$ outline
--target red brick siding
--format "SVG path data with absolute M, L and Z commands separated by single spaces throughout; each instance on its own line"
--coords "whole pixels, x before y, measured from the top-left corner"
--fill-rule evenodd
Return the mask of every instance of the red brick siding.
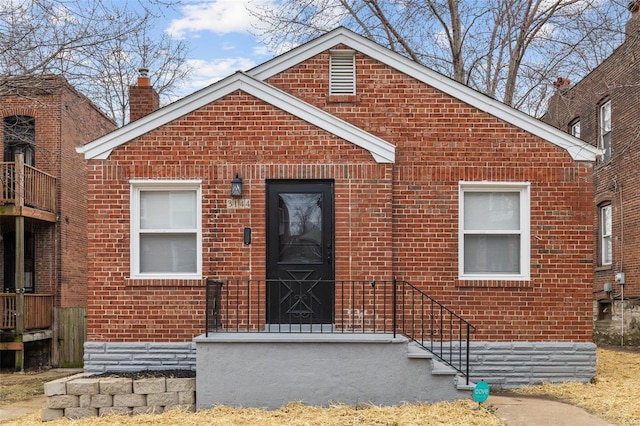
M 477 340 L 591 341 L 591 309 L 592 241 L 590 164 L 574 162 L 564 150 L 496 119 L 361 55 L 357 56 L 358 94 L 353 103 L 336 102 L 328 96 L 328 53 L 324 53 L 271 79 L 271 83 L 396 145 L 396 164 L 376 164 L 368 152 L 242 93 L 233 94 L 116 149 L 107 161 L 91 161 L 89 175 L 89 340 L 128 341 L 162 340 L 185 341 L 204 331 L 204 290 L 202 282 L 152 280 L 146 283 L 129 279 L 129 179 L 203 179 L 203 274 L 208 277 L 265 279 L 265 179 L 331 179 L 335 181 L 336 279 L 407 279 L 478 326 Z M 531 281 L 459 282 L 458 278 L 458 182 L 483 180 L 531 182 Z M 237 171 L 243 178 L 251 209 L 226 210 L 229 183 Z M 244 247 L 241 232 L 246 225 L 253 228 L 253 243 Z
M 34 232 L 36 243 L 36 292 L 56 294 L 55 303 L 59 307 L 86 306 L 86 163 L 81 156 L 75 152 L 75 147 L 88 142 L 104 134 L 116 126 L 91 105 L 84 96 L 79 95 L 61 80 L 50 87 L 51 94 L 40 93 L 36 95 L 22 96 L 9 95 L 0 96 L 0 118 L 13 115 L 26 115 L 34 117 L 36 126 L 35 167 L 57 178 L 58 207 L 61 221 L 54 223 L 25 220 L 25 230 Z M 2 221 L 3 230 L 13 229 L 14 218 L 4 217 Z M 4 257 L 0 255 L 0 262 L 4 262 Z
M 409 280 L 480 327 L 476 338 L 494 340 L 591 340 L 591 321 L 592 233 L 590 203 L 592 165 L 572 161 L 565 151 L 469 106 L 362 55 L 356 57 L 358 97 L 355 103 L 337 103 L 328 93 L 328 52 L 269 79 L 270 83 L 396 144 L 393 193 L 394 229 L 394 275 Z M 531 182 L 531 282 L 480 282 L 458 281 L 458 181 L 498 181 Z M 532 313 L 523 317 L 522 312 Z
M 39 96 L 36 101 L 27 96 L 0 96 L 0 118 L 16 115 L 24 115 L 33 117 L 35 122 L 35 167 L 54 176 L 56 175 L 56 168 L 59 128 L 59 97 L 55 94 Z M 55 236 L 55 224 L 37 222 L 25 220 L 25 231 L 34 233 L 36 262 L 35 267 L 35 288 L 38 293 L 47 293 L 56 294 L 56 279 L 55 270 L 58 259 L 56 255 Z M 2 232 L 15 230 L 15 219 L 11 217 L 2 217 Z M 4 255 L 1 256 L 0 261 L 4 263 Z M 0 137 L 5 137 L 2 129 Z M 4 280 L 4 275 L 0 274 L 0 279 Z
M 115 129 L 115 125 L 89 103 L 86 98 L 79 96 L 75 93 L 64 91 L 62 98 L 62 111 L 61 115 L 59 169 L 56 175 L 59 180 L 59 197 L 60 257 L 60 269 L 58 273 L 60 277 L 61 307 L 75 307 L 86 306 L 87 300 L 87 165 L 82 155 L 76 152 L 75 148 Z
M 594 201 L 591 206 L 593 226 L 595 276 L 593 289 L 596 299 L 606 298 L 606 294 L 602 291 L 605 283 L 613 284 L 614 294 L 620 294 L 620 286 L 615 283 L 615 273 L 624 269 L 626 281 L 624 292 L 626 297 L 637 298 L 640 294 L 640 211 L 640 198 L 637 193 L 640 183 L 637 170 L 640 163 L 640 153 L 638 117 L 640 113 L 640 91 L 637 86 L 640 79 L 640 69 L 636 64 L 640 48 L 637 31 L 628 33 L 626 42 L 616 49 L 613 54 L 569 91 L 556 94 L 551 101 L 545 121 L 567 132 L 570 121 L 580 118 L 581 128 L 581 138 L 594 146 L 598 146 L 599 130 L 599 107 L 604 100 L 611 100 L 612 110 L 611 161 L 598 163 L 594 170 Z M 612 207 L 613 264 L 609 266 L 599 266 L 599 206 L 604 203 L 610 203 Z M 635 28 L 640 22 L 637 16 L 629 23 Z

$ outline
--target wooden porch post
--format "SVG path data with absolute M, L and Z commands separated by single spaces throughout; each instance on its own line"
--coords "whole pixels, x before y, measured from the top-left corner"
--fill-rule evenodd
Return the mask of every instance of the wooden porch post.
M 16 303 L 16 317 L 15 342 L 23 342 L 23 337 L 25 330 L 25 314 L 24 291 L 25 274 L 24 273 L 24 216 L 15 216 L 15 281 Z M 15 168 L 16 190 L 15 199 L 16 207 L 24 205 L 24 162 L 22 153 L 17 153 L 15 157 Z M 24 371 L 24 347 L 22 344 L 22 350 L 16 350 L 15 355 L 15 370 Z

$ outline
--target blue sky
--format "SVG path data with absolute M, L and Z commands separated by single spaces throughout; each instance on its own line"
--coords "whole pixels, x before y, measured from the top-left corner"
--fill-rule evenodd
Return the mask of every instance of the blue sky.
M 251 34 L 255 18 L 251 16 L 247 9 L 251 7 L 255 8 L 259 4 L 267 4 L 271 0 L 183 0 L 183 5 L 176 9 L 166 9 L 162 25 L 156 29 L 165 32 L 173 37 L 184 39 L 190 51 L 187 59 L 194 70 L 181 91 L 185 96 L 239 70 L 246 70 L 273 57 L 272 53 Z

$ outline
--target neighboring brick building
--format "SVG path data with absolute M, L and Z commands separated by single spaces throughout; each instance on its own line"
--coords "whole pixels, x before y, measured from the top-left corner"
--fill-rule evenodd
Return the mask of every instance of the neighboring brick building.
M 58 366 L 82 365 L 82 345 L 86 335 L 87 268 L 86 162 L 75 153 L 75 147 L 115 129 L 115 125 L 84 96 L 75 91 L 62 77 L 48 75 L 33 77 L 4 77 L 0 84 L 0 111 L 4 157 L 2 165 L 2 191 L 0 205 L 0 230 L 3 271 L 1 278 L 3 292 L 0 296 L 0 321 L 2 325 L 2 365 L 14 365 L 13 349 L 25 348 L 27 363 L 51 363 Z M 17 350 L 16 366 L 21 367 L 22 351 Z
M 594 174 L 594 205 L 593 212 L 595 248 L 594 255 L 595 271 L 593 285 L 596 341 L 617 344 L 629 344 L 640 345 L 640 225 L 640 183 L 638 169 L 640 162 L 640 120 L 640 67 L 637 62 L 640 51 L 640 18 L 638 2 L 630 2 L 629 7 L 632 15 L 626 26 L 626 40 L 607 59 L 579 82 L 572 86 L 567 79 L 558 79 L 558 90 L 550 102 L 548 111 L 543 120 L 560 129 L 576 135 L 586 142 L 601 149 L 603 153 L 595 165 Z
M 420 316 L 414 308 L 389 319 L 382 310 L 392 302 L 374 304 L 350 310 L 344 320 L 346 281 L 357 287 L 364 279 L 367 294 L 387 280 L 405 280 L 473 323 L 471 375 L 505 387 L 542 380 L 591 380 L 595 370 L 595 346 L 592 342 L 592 174 L 597 148 L 438 74 L 341 27 L 245 73 L 237 73 L 79 148 L 89 162 L 89 305 L 85 368 L 90 371 L 145 368 L 193 367 L 193 339 L 205 332 L 205 282 L 207 278 L 223 281 L 220 315 L 222 331 L 279 330 L 279 325 L 304 321 L 299 330 L 315 330 L 320 323 L 336 331 L 373 317 L 360 331 Z M 324 296 L 312 284 L 289 300 L 284 292 L 275 302 L 265 280 L 300 284 L 315 275 L 318 283 L 336 283 Z M 232 198 L 229 185 L 242 179 L 242 196 Z M 330 309 L 316 311 L 303 304 L 322 303 Z M 431 325 L 431 338 L 442 337 L 442 328 Z M 249 281 L 249 286 L 235 291 L 236 280 Z

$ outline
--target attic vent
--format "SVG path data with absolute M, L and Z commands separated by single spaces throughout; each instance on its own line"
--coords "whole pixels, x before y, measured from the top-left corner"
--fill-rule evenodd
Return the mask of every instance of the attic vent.
M 352 95 L 356 93 L 355 88 L 355 52 L 351 50 L 335 50 L 330 52 L 330 95 Z

